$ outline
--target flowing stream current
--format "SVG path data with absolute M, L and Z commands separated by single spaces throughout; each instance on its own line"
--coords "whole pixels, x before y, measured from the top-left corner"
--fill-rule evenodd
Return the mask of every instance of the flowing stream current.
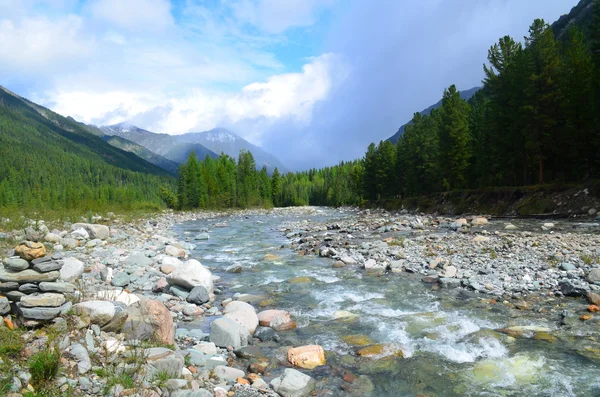
M 458 290 L 433 290 L 410 274 L 368 275 L 354 267 L 332 268 L 332 261 L 312 255 L 302 256 L 290 248 L 282 228 L 284 222 L 307 220 L 324 221 L 353 215 L 323 208 L 312 215 L 305 214 L 240 216 L 195 221 L 177 225 L 175 229 L 182 239 L 190 238 L 204 230 L 209 230 L 211 239 L 199 242 L 192 255 L 222 279 L 217 284 L 223 295 L 217 295 L 217 303 L 238 293 L 259 295 L 253 305 L 260 311 L 259 301 L 267 308 L 290 310 L 298 326 L 296 330 L 281 332 L 281 343 L 258 344 L 267 356 L 276 357 L 279 347 L 318 344 L 326 349 L 327 365 L 306 372 L 320 383 L 321 389 L 330 390 L 324 395 L 423 396 L 600 396 L 600 364 L 568 348 L 560 340 L 553 342 L 528 338 L 514 338 L 491 331 L 513 325 L 558 329 L 557 320 L 524 313 L 518 317 L 498 305 L 486 304 L 484 295 L 474 300 Z M 402 350 L 404 358 L 391 355 L 374 359 L 357 358 L 355 345 L 348 344 L 350 335 L 361 343 L 378 343 Z M 350 387 L 346 387 L 343 378 L 348 372 L 359 379 Z M 225 269 L 233 265 L 242 265 L 242 273 L 226 273 Z M 339 311 L 354 313 L 354 318 L 334 319 Z M 276 366 L 270 370 L 271 378 L 277 376 L 285 367 Z M 208 331 L 210 322 L 217 317 L 208 317 L 199 325 Z M 214 228 L 215 222 L 228 222 L 228 227 Z

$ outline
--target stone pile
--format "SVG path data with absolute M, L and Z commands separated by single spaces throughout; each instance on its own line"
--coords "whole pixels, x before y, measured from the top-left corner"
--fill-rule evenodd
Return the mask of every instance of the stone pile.
M 83 268 L 83 263 L 70 257 L 67 261 L 68 266 L 63 273 L 64 261 L 61 254 L 46 257 L 46 250 L 43 244 L 29 241 L 19 243 L 15 251 L 18 256 L 9 257 L 3 260 L 3 264 L 0 268 L 0 296 L 0 316 L 12 313 L 21 318 L 26 325 L 37 325 L 42 322 L 49 321 L 68 311 L 72 305 L 68 298 L 74 296 L 77 292 L 76 286 L 64 279 L 74 280 L 73 274 L 81 275 Z M 73 266 L 81 268 L 81 272 L 73 271 Z

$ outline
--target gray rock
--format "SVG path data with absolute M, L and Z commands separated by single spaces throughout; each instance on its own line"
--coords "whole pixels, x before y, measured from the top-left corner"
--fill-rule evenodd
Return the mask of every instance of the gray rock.
M 68 293 L 72 293 L 76 291 L 76 286 L 70 283 L 64 282 L 41 282 L 38 286 L 39 289 L 44 292 L 51 292 Z
M 587 281 L 590 283 L 600 283 L 600 269 L 596 268 L 590 271 L 587 276 Z
M 567 263 L 561 263 L 560 266 L 561 269 L 565 271 L 569 271 L 577 269 L 576 268 L 573 264 Z
M 3 261 L 4 265 L 5 268 L 11 271 L 18 272 L 29 268 L 29 264 L 30 263 L 25 260 L 18 257 L 10 257 L 12 258 L 8 258 Z
M 240 377 L 244 377 L 245 375 L 244 371 L 234 368 L 222 365 L 218 365 L 213 371 L 214 375 L 218 378 L 230 382 L 234 382 Z
M 7 297 L 0 297 L 0 315 L 4 315 L 8 314 L 11 310 L 10 303 Z
M 248 341 L 252 339 L 246 327 L 231 319 L 223 317 L 218 319 L 211 323 L 210 330 L 210 341 L 221 347 L 231 346 L 235 349 L 248 345 Z
M 124 287 L 130 284 L 130 276 L 128 273 L 124 272 L 119 272 L 114 275 L 112 281 L 111 279 L 111 283 L 113 286 L 120 287 Z
M 226 269 L 226 273 L 241 273 L 243 269 L 242 270 L 242 266 L 238 265 L 231 265 Z
M 77 362 L 77 365 L 79 374 L 84 374 L 88 372 L 92 367 L 91 361 L 88 353 L 84 346 L 78 343 L 76 343 L 70 346 L 70 354 L 74 357 Z
M 53 261 L 52 260 L 48 261 L 45 261 L 40 263 L 34 264 L 33 269 L 37 271 L 42 273 L 46 273 L 52 271 L 59 270 L 62 268 L 63 264 L 57 261 Z
M 12 302 L 19 302 L 22 297 L 26 295 L 22 292 L 18 291 L 7 291 L 9 292 L 5 292 L 5 296 Z
M 17 304 L 17 310 L 19 315 L 26 319 L 35 320 L 48 321 L 53 319 L 60 314 L 61 309 L 57 307 L 25 307 L 18 303 Z
M 269 327 L 258 327 L 255 332 L 254 336 L 258 338 L 260 341 L 264 342 L 273 340 L 278 341 L 279 337 L 273 329 Z
M 182 287 L 175 285 L 171 285 L 169 288 L 170 293 L 180 298 L 185 300 L 189 295 L 189 294 L 188 290 Z
M 25 294 L 31 294 L 39 291 L 38 285 L 37 284 L 29 283 L 25 283 L 27 284 L 20 285 L 18 289 L 18 291 L 22 292 Z
M 574 297 L 585 296 L 587 293 L 586 289 L 582 286 L 577 285 L 574 283 L 570 281 L 560 281 L 559 283 L 559 287 L 564 296 L 569 296 Z
M 5 269 L 0 269 L 0 281 L 3 282 L 31 283 L 38 282 L 48 282 L 53 281 L 59 278 L 60 274 L 58 271 L 54 271 L 46 273 L 41 273 L 36 271 L 32 269 L 27 269 L 22 271 L 16 272 L 11 272 Z
M 72 282 L 80 278 L 83 273 L 84 269 L 84 264 L 80 260 L 71 257 L 63 258 L 63 265 L 60 271 L 60 277 L 62 281 Z M 53 281 L 52 279 L 47 281 Z
M 62 246 L 66 249 L 75 249 L 79 244 L 78 240 L 77 240 L 73 238 L 61 238 L 60 241 L 60 245 Z
M 172 393 L 171 394 L 172 397 L 213 397 L 213 393 L 205 389 L 199 389 L 197 390 L 184 390 L 176 391 Z
M 18 290 L 19 286 L 19 283 L 17 282 L 6 282 L 4 283 L 0 283 L 0 292 L 4 293 L 10 291 Z
M 23 307 L 58 307 L 65 303 L 65 299 L 64 295 L 55 293 L 44 293 L 37 295 L 26 295 L 21 298 L 20 302 Z
M 184 357 L 169 349 L 165 348 L 152 348 L 144 350 L 144 356 L 146 357 L 147 367 L 147 372 L 150 379 L 155 373 L 165 372 L 172 376 L 179 376 L 184 365 Z
M 210 297 L 209 292 L 204 286 L 197 286 L 192 289 L 186 299 L 190 303 L 196 304 L 197 305 L 201 305 L 210 301 Z
M 461 280 L 453 278 L 449 278 L 443 277 L 439 279 L 439 281 L 440 285 L 444 288 L 450 288 L 448 289 L 460 287 L 459 286 L 461 285 Z
M 279 378 L 276 378 L 271 381 L 271 385 L 278 394 L 283 397 L 304 397 L 309 395 L 316 388 L 316 381 L 308 375 L 294 369 L 288 368 L 284 372 Z
M 207 233 L 200 233 L 194 238 L 197 240 L 208 240 L 209 238 L 209 234 Z
M 125 259 L 123 263 L 129 265 L 136 265 L 142 267 L 151 266 L 153 263 L 152 259 L 149 258 L 145 255 L 141 253 L 133 253 Z

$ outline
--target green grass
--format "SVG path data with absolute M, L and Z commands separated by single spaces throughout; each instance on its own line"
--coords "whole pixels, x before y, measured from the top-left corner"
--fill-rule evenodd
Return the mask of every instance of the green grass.
M 170 379 L 172 379 L 172 377 L 168 372 L 164 371 L 160 371 L 155 374 L 152 379 L 152 382 L 158 386 L 159 388 L 163 388 L 166 384 L 166 382 Z
M 18 330 L 11 330 L 7 328 L 0 328 L 0 357 L 5 357 L 14 358 L 20 354 L 25 345 L 25 340 L 23 339 L 23 335 L 22 331 Z
M 33 355 L 29 360 L 29 371 L 32 376 L 32 384 L 36 389 L 44 386 L 56 378 L 60 368 L 60 354 L 55 348 L 47 348 Z

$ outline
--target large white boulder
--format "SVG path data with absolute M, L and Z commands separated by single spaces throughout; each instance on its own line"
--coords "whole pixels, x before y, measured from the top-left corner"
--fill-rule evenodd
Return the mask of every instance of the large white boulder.
M 252 336 L 254 333 L 259 323 L 258 317 L 254 308 L 249 304 L 245 302 L 237 301 L 230 302 L 225 308 L 224 311 L 225 314 L 224 317 L 231 319 L 244 326 Z
M 203 286 L 212 294 L 214 290 L 214 286 L 212 278 L 212 273 L 198 261 L 194 259 L 190 259 L 174 270 L 167 278 L 167 282 L 171 285 L 177 285 L 191 290 L 192 289 L 197 286 Z
M 90 239 L 97 239 L 106 240 L 110 234 L 110 230 L 108 226 L 104 225 L 94 224 L 80 223 L 76 223 L 71 226 L 71 230 L 74 231 L 81 228 L 85 230 L 89 235 Z

